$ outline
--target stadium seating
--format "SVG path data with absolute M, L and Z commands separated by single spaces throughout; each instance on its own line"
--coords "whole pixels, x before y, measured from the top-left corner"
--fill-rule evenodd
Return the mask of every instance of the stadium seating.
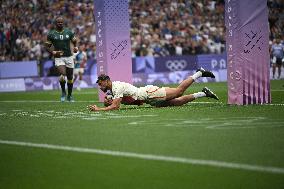
M 188 55 L 193 54 L 216 53 L 222 53 L 225 48 L 224 6 L 224 0 L 199 0 L 201 1 L 187 0 L 174 1 L 168 0 L 157 0 L 153 1 L 147 0 L 131 0 L 129 9 L 131 21 L 131 31 L 132 51 L 133 57 L 138 56 L 147 56 Z M 93 0 L 70 1 L 50 0 L 5 0 L 1 1 L 0 24 L 0 61 L 38 60 L 49 59 L 50 54 L 46 52 L 42 45 L 47 33 L 52 27 L 53 20 L 55 16 L 60 14 L 65 16 L 67 25 L 75 31 L 81 42 L 87 44 L 87 53 L 89 58 L 95 56 L 95 27 L 93 19 Z M 283 36 L 283 21 L 283 13 L 281 13 L 283 6 L 279 0 L 268 0 L 268 4 L 270 11 L 270 15 L 269 19 L 271 34 L 271 40 L 277 35 Z

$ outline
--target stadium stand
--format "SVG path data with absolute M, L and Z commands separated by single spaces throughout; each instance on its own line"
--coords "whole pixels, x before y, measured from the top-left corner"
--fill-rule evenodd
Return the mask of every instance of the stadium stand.
M 218 53 L 222 53 L 225 49 L 224 3 L 224 0 L 202 0 L 198 1 L 190 0 L 179 0 L 175 1 L 167 0 L 131 0 L 129 9 L 131 22 L 131 31 L 132 51 L 133 57 L 138 56 L 156 56 L 179 55 Z M 0 25 L 0 61 L 42 60 L 50 58 L 48 53 L 44 50 L 42 43 L 45 39 L 47 31 L 51 29 L 53 20 L 55 16 L 60 14 L 65 16 L 70 28 L 76 28 L 76 33 L 79 37 L 81 43 L 85 43 L 87 47 L 87 54 L 89 58 L 95 56 L 95 27 L 93 19 L 93 0 L 72 1 L 52 0 L 1 0 Z M 269 20 L 271 33 L 270 40 L 274 39 L 276 35 L 284 37 L 282 28 L 284 28 L 283 17 L 283 3 L 279 0 L 268 0 L 268 5 L 270 13 Z

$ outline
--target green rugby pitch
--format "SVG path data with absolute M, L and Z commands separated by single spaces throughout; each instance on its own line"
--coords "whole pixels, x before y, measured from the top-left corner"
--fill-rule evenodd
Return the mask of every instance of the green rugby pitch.
M 80 91 L 74 91 L 75 103 L 58 103 L 60 91 L 51 91 L 16 93 L 0 93 L 0 188 L 61 188 L 159 188 L 194 188 L 203 189 L 222 188 L 226 189 L 241 188 L 258 189 L 262 188 L 273 189 L 284 188 L 284 80 L 271 81 L 272 104 L 268 105 L 233 106 L 227 105 L 227 92 L 226 83 L 195 83 L 186 93 L 198 92 L 206 85 L 219 95 L 220 101 L 204 98 L 180 107 L 154 108 L 147 105 L 139 107 L 131 106 L 122 106 L 120 111 L 102 112 L 89 112 L 86 107 L 90 104 L 96 104 L 102 106 L 97 97 L 98 89 L 87 89 Z

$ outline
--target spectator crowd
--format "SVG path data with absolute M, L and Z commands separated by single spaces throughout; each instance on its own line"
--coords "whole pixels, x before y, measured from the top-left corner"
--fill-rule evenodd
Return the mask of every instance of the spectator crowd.
M 224 1 L 225 0 L 201 0 L 197 1 L 191 0 L 129 0 L 129 8 L 131 28 L 131 33 L 132 53 L 133 57 L 138 56 L 154 56 L 185 55 L 211 53 L 222 53 L 225 49 Z M 59 15 L 63 15 L 66 20 L 66 25 L 75 32 L 80 42 L 86 45 L 87 53 L 88 58 L 94 58 L 95 54 L 95 43 L 96 39 L 93 12 L 93 0 L 75 0 L 71 1 L 63 0 L 1 0 L 0 25 L 0 61 L 42 60 L 51 58 L 49 54 L 43 47 L 43 43 L 46 39 L 47 32 L 53 27 L 54 18 Z M 270 40 L 273 40 L 276 36 L 283 36 L 283 4 L 281 0 L 268 0 L 270 31 Z
M 43 44 L 46 39 L 47 34 L 50 29 L 52 29 L 55 17 L 59 15 L 63 15 L 67 26 L 74 31 L 79 38 L 81 43 L 86 44 L 88 56 L 93 58 L 95 50 L 95 29 L 93 19 L 93 1 L 89 0 L 85 1 L 73 1 L 51 0 L 1 0 L 0 25 L 0 61 L 38 60 L 49 59 L 50 57 L 49 53 L 45 50 Z

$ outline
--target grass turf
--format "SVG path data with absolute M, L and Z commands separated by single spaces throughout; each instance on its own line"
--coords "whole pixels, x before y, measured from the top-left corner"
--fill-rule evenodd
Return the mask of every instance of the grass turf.
M 59 91 L 14 93 L 0 93 L 0 140 L 19 141 L 118 151 L 188 158 L 199 160 L 210 160 L 271 167 L 284 168 L 284 93 L 283 80 L 271 82 L 273 105 L 230 106 L 226 104 L 227 100 L 227 94 L 226 83 L 198 83 L 189 88 L 188 93 L 200 91 L 206 85 L 219 95 L 220 100 L 217 104 L 214 100 L 204 98 L 180 107 L 154 108 L 147 106 L 138 107 L 132 106 L 124 106 L 118 111 L 94 113 L 87 110 L 86 106 L 93 103 L 100 105 L 97 101 L 97 89 L 89 89 L 78 92 L 74 90 L 75 103 L 59 103 Z M 284 188 L 284 174 L 217 167 L 150 160 L 96 154 L 82 153 L 14 145 L 0 144 L 0 188 L 165 188 Z

